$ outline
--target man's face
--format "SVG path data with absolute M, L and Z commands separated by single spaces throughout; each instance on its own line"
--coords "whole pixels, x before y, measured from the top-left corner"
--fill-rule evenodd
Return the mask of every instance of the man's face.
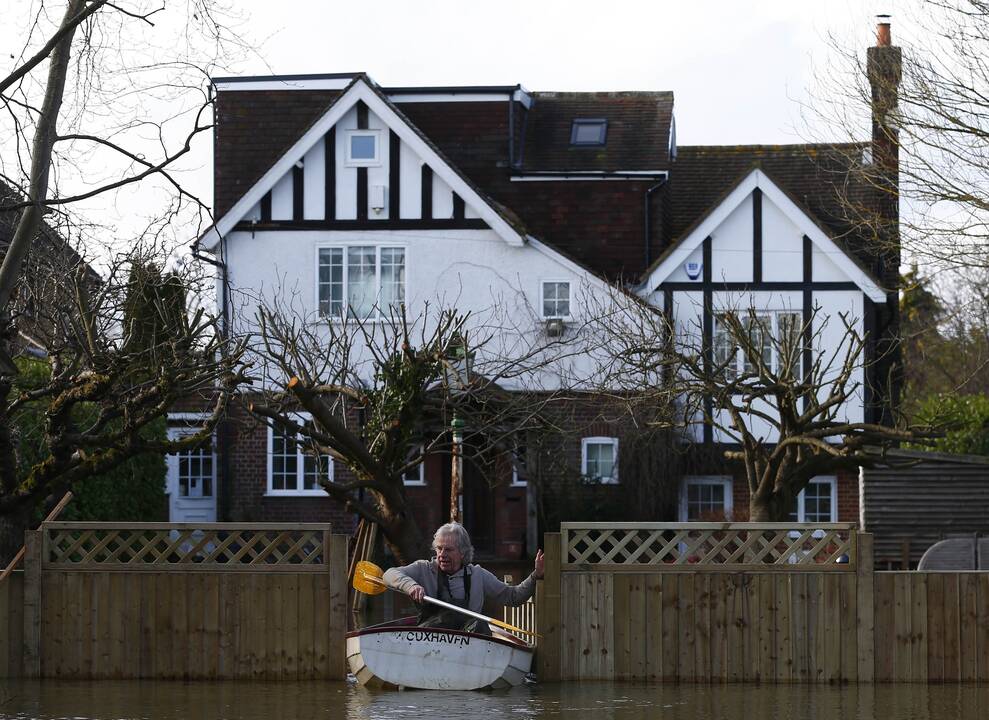
M 448 574 L 453 574 L 459 571 L 463 565 L 463 555 L 453 537 L 447 534 L 441 534 L 434 542 L 434 547 L 438 563 L 441 570 Z

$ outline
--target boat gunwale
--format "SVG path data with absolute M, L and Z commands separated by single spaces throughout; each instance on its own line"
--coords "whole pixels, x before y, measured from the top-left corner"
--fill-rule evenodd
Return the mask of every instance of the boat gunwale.
M 413 631 L 445 633 L 451 635 L 459 635 L 504 645 L 515 649 L 527 651 L 531 653 L 535 650 L 533 646 L 520 639 L 516 638 L 514 642 L 505 638 L 459 630 L 430 627 L 423 627 L 416 625 L 374 625 L 363 629 L 348 632 L 345 637 L 348 640 L 352 638 L 366 636 L 382 632 L 406 632 Z

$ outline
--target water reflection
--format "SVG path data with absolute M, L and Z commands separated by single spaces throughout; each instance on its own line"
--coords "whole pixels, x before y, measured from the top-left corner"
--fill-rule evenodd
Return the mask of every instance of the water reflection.
M 519 687 L 503 692 L 373 692 L 345 683 L 159 682 L 33 682 L 0 680 L 0 718 L 114 720 L 210 718 L 226 720 L 301 720 L 311 718 L 356 719 L 436 719 L 539 718 L 561 716 L 599 720 L 635 720 L 657 718 L 668 720 L 895 720 L 981 720 L 989 716 L 989 687 L 966 685 L 937 686 L 907 685 L 820 686 L 686 685 L 675 686 L 591 683 Z

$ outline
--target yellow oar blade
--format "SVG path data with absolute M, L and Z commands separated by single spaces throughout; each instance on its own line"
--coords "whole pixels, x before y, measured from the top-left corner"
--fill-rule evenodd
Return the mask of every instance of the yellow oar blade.
M 488 622 L 489 622 L 505 629 L 511 631 L 537 637 L 542 637 L 539 633 L 527 630 L 493 618 L 489 618 Z
M 353 587 L 358 591 L 370 595 L 377 595 L 386 591 L 387 587 L 382 580 L 383 570 L 378 566 L 368 561 L 359 561 L 356 566 L 353 581 Z

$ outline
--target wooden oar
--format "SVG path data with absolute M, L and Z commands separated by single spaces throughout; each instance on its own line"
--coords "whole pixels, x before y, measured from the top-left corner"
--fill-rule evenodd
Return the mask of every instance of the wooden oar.
M 73 497 L 72 491 L 67 491 L 59 502 L 52 510 L 45 519 L 46 522 L 55 520 Z M 0 582 L 6 579 L 13 571 L 23 558 L 25 554 L 26 549 L 23 545 L 21 548 L 0 575 Z
M 353 584 L 354 588 L 360 592 L 371 595 L 378 595 L 389 589 L 401 592 L 394 588 L 390 588 L 382 579 L 383 571 L 379 566 L 368 561 L 361 561 L 357 563 L 354 575 Z M 510 631 L 541 637 L 538 633 L 526 630 L 507 623 L 425 595 L 422 600 L 430 603 L 468 616 L 477 619 L 485 621 Z

